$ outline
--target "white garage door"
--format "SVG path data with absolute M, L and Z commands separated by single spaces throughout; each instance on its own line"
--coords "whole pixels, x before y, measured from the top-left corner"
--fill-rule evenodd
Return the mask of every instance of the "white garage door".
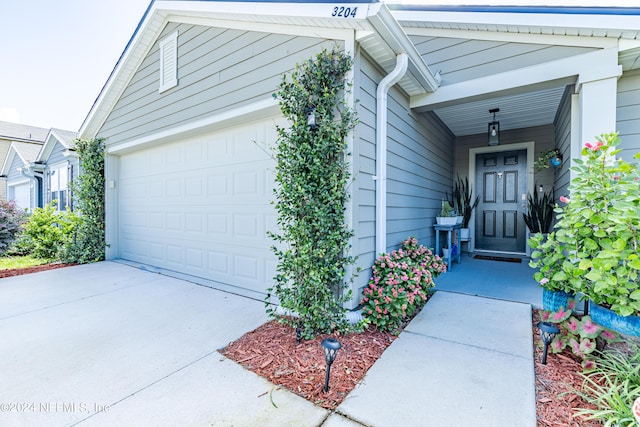
M 266 231 L 276 231 L 276 213 L 271 201 L 273 197 L 273 181 L 275 162 L 264 146 L 272 146 L 276 139 L 275 118 L 236 128 L 147 148 L 121 157 L 118 188 L 119 194 L 119 256 L 124 259 L 139 262 L 260 292 L 266 292 L 275 274 L 276 259 L 270 249 L 273 242 L 266 237 Z
M 31 208 L 31 199 L 30 184 L 28 181 L 23 183 L 9 186 L 8 191 L 9 199 L 14 200 L 19 207 L 27 210 Z

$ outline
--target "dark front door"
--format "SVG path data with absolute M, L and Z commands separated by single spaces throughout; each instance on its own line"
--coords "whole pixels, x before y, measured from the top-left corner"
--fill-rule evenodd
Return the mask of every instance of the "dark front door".
M 514 252 L 525 252 L 526 235 L 525 226 L 522 215 L 526 205 L 527 184 L 526 179 L 526 150 L 480 154 L 476 155 L 476 182 L 480 192 L 480 199 L 476 212 L 476 249 L 483 250 Z

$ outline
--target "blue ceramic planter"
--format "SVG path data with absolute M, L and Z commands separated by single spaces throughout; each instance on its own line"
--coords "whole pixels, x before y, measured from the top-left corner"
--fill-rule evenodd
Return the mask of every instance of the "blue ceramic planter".
M 557 312 L 561 307 L 567 308 L 568 304 L 568 300 L 574 298 L 574 296 L 566 292 L 562 291 L 551 291 L 543 288 L 543 309 L 547 311 Z
M 640 337 L 640 316 L 621 316 L 606 308 L 589 301 L 589 313 L 592 319 L 595 323 L 626 335 Z

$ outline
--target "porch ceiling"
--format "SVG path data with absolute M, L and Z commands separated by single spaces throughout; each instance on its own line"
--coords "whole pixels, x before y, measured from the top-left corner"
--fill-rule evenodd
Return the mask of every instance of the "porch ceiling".
M 500 112 L 495 115 L 500 124 L 501 131 L 529 127 L 552 124 L 565 89 L 565 85 L 529 92 L 472 101 L 460 104 L 433 109 L 436 114 L 456 136 L 473 135 L 487 132 L 488 123 L 493 119 L 488 110 L 495 108 L 500 108 Z

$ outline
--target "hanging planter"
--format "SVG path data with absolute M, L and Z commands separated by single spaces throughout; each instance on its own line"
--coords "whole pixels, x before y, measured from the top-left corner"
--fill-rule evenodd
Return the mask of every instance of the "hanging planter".
M 552 166 L 555 168 L 560 168 L 563 163 L 563 156 L 560 150 L 556 148 L 541 153 L 540 157 L 535 161 L 533 165 L 536 172 L 539 172 Z

